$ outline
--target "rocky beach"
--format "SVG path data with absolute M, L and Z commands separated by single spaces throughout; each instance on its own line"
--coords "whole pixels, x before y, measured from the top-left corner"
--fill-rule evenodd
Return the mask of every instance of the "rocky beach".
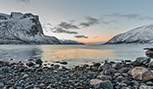
M 0 61 L 0 73 L 1 71 L 0 78 L 0 89 L 153 89 L 153 63 L 150 58 L 144 57 L 138 57 L 135 61 L 127 60 L 126 60 L 119 62 L 109 61 L 105 61 L 101 63 L 93 62 L 91 65 L 87 64 L 71 67 L 67 67 L 68 63 L 66 62 L 61 62 L 59 61 L 55 63 L 57 64 L 43 64 L 43 61 L 40 59 L 35 60 L 33 59 L 29 59 L 27 63 L 24 63 L 21 61 L 14 63 L 6 61 Z M 10 61 L 13 60 L 12 58 Z

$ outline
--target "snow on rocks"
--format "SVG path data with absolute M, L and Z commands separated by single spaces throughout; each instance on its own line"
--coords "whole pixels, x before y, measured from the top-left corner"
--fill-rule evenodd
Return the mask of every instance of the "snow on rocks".
M 4 19 L 0 19 L 0 44 L 60 44 L 59 40 L 57 38 L 50 36 L 48 36 L 44 35 L 41 24 L 39 21 L 39 17 L 30 13 L 23 14 L 19 12 L 12 12 L 10 16 L 9 17 L 7 16 L 1 16 L 1 15 L 0 13 L 1 18 L 8 17 Z
M 106 41 L 106 44 L 121 44 L 136 43 L 152 43 L 153 41 L 153 24 L 149 25 L 138 27 L 129 31 L 128 31 L 124 33 L 119 34 L 110 39 L 107 43 Z

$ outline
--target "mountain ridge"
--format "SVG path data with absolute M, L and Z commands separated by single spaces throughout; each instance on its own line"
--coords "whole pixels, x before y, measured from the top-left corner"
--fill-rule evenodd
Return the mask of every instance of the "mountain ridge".
M 149 24 L 151 25 L 146 25 L 135 28 L 124 33 L 119 34 L 115 36 L 105 43 L 106 44 L 122 44 L 137 43 L 143 43 L 141 44 L 149 43 L 153 43 L 153 24 Z
M 0 17 L 0 44 L 60 44 L 60 42 L 57 38 L 52 36 L 48 36 L 44 35 L 41 24 L 39 21 L 39 17 L 36 15 L 34 15 L 30 13 L 23 14 L 19 12 L 12 12 L 11 15 L 3 14 L 1 12 Z

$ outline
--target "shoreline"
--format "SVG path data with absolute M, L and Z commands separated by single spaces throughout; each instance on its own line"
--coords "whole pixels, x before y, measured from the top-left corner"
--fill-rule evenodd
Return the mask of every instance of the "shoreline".
M 5 89 L 101 89 L 99 88 L 106 89 L 138 89 L 136 88 L 143 89 L 152 89 L 153 87 L 153 63 L 150 58 L 143 57 L 139 57 L 134 61 L 129 60 L 125 60 L 118 62 L 111 61 L 109 62 L 105 61 L 104 63 L 100 63 L 96 62 L 90 65 L 91 64 L 86 64 L 78 66 L 79 65 L 69 68 L 65 66 L 59 65 L 62 64 L 67 66 L 67 62 L 58 62 L 59 64 L 54 64 L 50 64 L 50 66 L 44 66 L 46 65 L 41 66 L 43 62 L 42 61 L 41 59 L 35 60 L 31 59 L 30 61 L 30 58 L 26 64 L 25 64 L 21 61 L 15 63 L 11 63 L 7 61 L 4 61 L 0 60 L 0 73 L 1 71 L 0 78 L 0 88 Z

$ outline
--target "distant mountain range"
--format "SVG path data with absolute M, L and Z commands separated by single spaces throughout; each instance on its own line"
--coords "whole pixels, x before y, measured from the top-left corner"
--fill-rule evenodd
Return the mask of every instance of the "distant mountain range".
M 36 15 L 34 15 L 30 13 L 23 14 L 18 12 L 12 12 L 11 15 L 7 15 L 7 14 L 0 13 L 0 44 L 60 44 L 60 42 L 57 38 L 52 36 L 48 36 L 44 35 L 41 25 L 41 23 L 39 21 L 39 17 Z
M 123 33 L 117 35 L 112 38 L 107 42 L 104 44 L 127 44 L 131 43 L 129 44 L 134 43 L 139 43 L 143 44 L 148 43 L 153 43 L 153 24 L 149 25 L 145 25 L 145 26 L 138 27 L 127 32 Z
M 87 45 L 92 45 L 90 46 L 94 45 L 93 46 L 101 45 L 107 42 L 105 41 L 101 42 L 89 42 L 84 44 Z
M 64 45 L 84 45 L 84 43 L 76 42 L 78 41 L 68 40 L 60 40 L 60 43 Z

